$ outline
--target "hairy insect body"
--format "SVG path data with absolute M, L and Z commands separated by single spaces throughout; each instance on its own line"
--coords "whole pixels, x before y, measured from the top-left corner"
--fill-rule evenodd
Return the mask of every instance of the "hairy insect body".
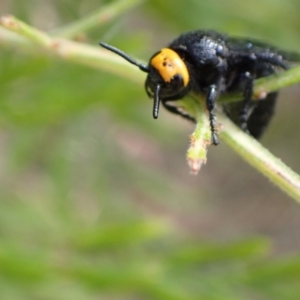
M 150 58 L 148 65 L 140 64 L 120 50 L 103 43 L 101 45 L 121 56 L 148 74 L 145 84 L 146 93 L 154 99 L 153 112 L 153 117 L 158 118 L 160 102 L 169 111 L 190 120 L 195 121 L 193 117 L 174 106 L 172 102 L 181 99 L 190 92 L 204 94 L 206 101 L 206 105 L 209 115 L 213 144 L 218 144 L 218 140 L 216 126 L 214 110 L 218 97 L 225 93 L 242 92 L 243 96 L 238 102 L 223 105 L 224 110 L 228 117 L 244 130 L 256 138 L 259 138 L 270 121 L 275 109 L 277 92 L 268 93 L 263 101 L 252 101 L 253 83 L 255 79 L 271 75 L 278 69 L 288 69 L 288 57 L 299 59 L 299 55 L 288 54 L 259 42 L 246 39 L 231 38 L 226 35 L 211 31 L 198 30 L 185 33 L 176 38 L 168 47 L 160 50 Z
M 253 81 L 258 78 L 270 75 L 275 72 L 276 67 L 285 69 L 289 66 L 283 60 L 282 56 L 264 45 L 255 46 L 253 42 L 245 40 L 229 38 L 225 35 L 210 31 L 195 31 L 183 35 L 173 41 L 168 47 L 179 52 L 193 76 L 191 76 L 190 89 L 196 91 L 198 90 L 206 95 L 207 107 L 209 112 L 213 111 L 218 96 L 224 93 L 243 92 L 243 98 L 240 102 L 224 105 L 224 110 L 231 119 L 244 130 L 248 132 L 256 138 L 259 138 L 270 121 L 274 111 L 277 93 L 271 93 L 267 95 L 264 101 L 252 101 L 253 85 Z M 214 122 L 211 121 L 212 132 L 214 130 Z M 214 114 L 210 113 L 210 118 L 214 119 Z M 213 89 L 215 97 L 211 96 Z

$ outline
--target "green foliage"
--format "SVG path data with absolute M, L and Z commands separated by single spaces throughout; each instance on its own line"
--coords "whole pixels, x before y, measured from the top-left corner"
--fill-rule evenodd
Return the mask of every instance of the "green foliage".
M 235 165 L 230 156 L 225 162 L 221 146 L 211 154 L 217 164 L 212 176 L 202 174 L 196 179 L 188 176 L 184 158 L 188 132 L 183 122 L 162 112 L 160 120 L 154 122 L 151 118 L 151 105 L 144 93 L 142 87 L 103 72 L 56 59 L 44 53 L 33 55 L 20 49 L 1 46 L 0 103 L 0 299 L 75 299 L 158 299 L 164 300 L 281 299 L 294 300 L 300 297 L 299 279 L 300 275 L 298 248 L 290 249 L 297 253 L 292 257 L 287 255 L 280 258 L 272 254 L 274 241 L 264 230 L 234 234 L 250 220 L 255 219 L 256 213 L 250 205 L 247 220 L 234 211 L 234 196 L 240 185 L 238 202 L 246 206 L 251 202 L 250 193 L 262 202 L 261 186 L 232 171 Z M 108 24 L 98 24 L 85 33 L 85 42 L 95 45 L 103 38 L 112 40 L 134 55 L 146 57 L 154 52 L 159 44 L 165 44 L 164 38 L 190 28 L 208 27 L 239 34 L 266 36 L 291 49 L 300 43 L 298 22 L 298 1 L 256 1 L 252 4 L 230 0 L 224 1 L 166 1 L 150 1 Z M 99 8 L 99 3 L 91 0 L 37 1 L 10 0 L 8 12 L 36 27 L 59 33 L 59 26 L 66 26 Z M 224 211 L 229 208 L 230 216 L 219 220 L 220 212 L 211 208 L 222 204 L 213 199 L 222 199 Z M 232 174 L 234 190 L 221 189 L 228 184 L 226 167 Z M 290 12 L 287 22 L 277 22 L 278 18 L 284 16 L 283 11 Z M 213 226 L 219 228 L 218 234 L 213 234 Z M 250 189 L 244 188 L 245 182 L 250 185 Z M 280 193 L 279 199 L 287 201 Z M 224 230 L 232 226 L 230 233 Z M 236 223 L 230 223 L 236 217 Z

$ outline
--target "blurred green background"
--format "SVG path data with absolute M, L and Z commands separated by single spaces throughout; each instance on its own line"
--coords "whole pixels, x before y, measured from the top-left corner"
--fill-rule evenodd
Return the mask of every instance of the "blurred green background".
M 215 300 L 224 299 L 300 299 L 300 207 L 242 160 L 222 142 L 219 147 L 210 147 L 207 162 L 198 176 L 190 176 L 185 159 L 185 155 L 193 125 L 162 110 L 158 120 L 154 121 L 151 115 L 152 105 L 141 86 L 110 74 L 46 56 L 25 54 L 21 49 L 3 47 L 0 39 L 1 52 L 0 93 L 0 299 L 79 299 L 136 299 L 188 300 L 193 299 Z M 139 58 L 146 60 L 158 49 L 186 30 L 211 28 L 234 35 L 258 38 L 287 50 L 299 51 L 300 41 L 300 2 L 296 0 L 207 1 L 191 0 L 182 1 L 152 0 L 144 3 L 127 13 L 86 33 L 83 41 L 97 47 L 99 40 L 108 42 Z M 44 0 L 1 0 L 0 5 L 1 15 L 9 13 L 38 28 L 50 32 L 85 16 L 110 1 Z M 282 91 L 276 116 L 262 140 L 263 144 L 295 170 L 300 171 L 299 148 L 299 85 Z

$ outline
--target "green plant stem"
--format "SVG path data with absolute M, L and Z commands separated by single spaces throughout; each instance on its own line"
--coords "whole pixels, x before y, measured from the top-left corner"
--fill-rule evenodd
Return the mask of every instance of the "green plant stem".
M 300 176 L 283 163 L 283 162 L 272 154 L 256 140 L 242 131 L 225 116 L 221 113 L 218 113 L 218 120 L 222 123 L 223 127 L 221 134 L 222 139 L 244 159 L 268 178 L 283 191 L 300 203 Z
M 4 27 L 12 31 L 17 33 L 33 42 L 34 43 L 38 45 L 44 46 L 48 47 L 51 43 L 51 38 L 45 33 L 39 30 L 32 27 L 10 15 L 7 15 L 0 18 L 0 24 Z
M 200 101 L 193 95 L 193 96 L 177 102 L 179 103 L 176 105 L 179 106 L 186 111 L 193 111 L 195 116 L 197 120 L 197 123 L 193 133 L 190 136 L 190 145 L 187 151 L 187 159 L 188 165 L 192 174 L 196 175 L 200 170 L 203 164 L 205 164 L 207 160 L 207 149 L 211 142 L 211 132 L 208 115 L 206 113 L 205 101 Z
M 88 31 L 119 16 L 123 15 L 125 12 L 142 3 L 145 0 L 119 0 L 114 2 L 100 8 L 89 15 L 64 27 L 58 29 L 51 33 L 53 36 L 57 36 L 72 39 L 78 35 Z
M 41 50 L 47 50 L 48 53 L 56 56 L 67 61 L 107 71 L 122 77 L 139 83 L 143 82 L 145 75 L 136 76 L 137 72 L 135 67 L 129 64 L 121 58 L 115 55 L 111 55 L 109 51 L 96 47 L 60 38 L 52 38 L 46 34 L 18 20 L 12 16 L 5 16 L 0 19 L 0 24 L 7 29 L 13 31 L 11 34 L 5 29 L 0 30 L 0 39 L 1 43 L 7 46 L 19 46 L 28 51 L 35 52 L 41 52 Z M 15 33 L 21 34 L 19 39 Z
M 300 176 L 283 163 L 282 161 L 273 155 L 256 140 L 249 135 L 245 133 L 239 128 L 221 112 L 218 112 L 217 121 L 221 123 L 222 129 L 220 134 L 221 138 L 245 160 L 268 178 L 282 190 L 290 196 L 300 203 Z M 195 106 L 187 105 L 183 106 L 189 113 L 195 117 L 198 123 L 193 134 L 193 144 L 197 145 L 203 143 L 203 136 L 198 134 L 198 127 L 207 128 L 207 126 L 203 125 L 203 120 L 208 119 L 206 111 L 203 108 L 204 98 L 200 95 L 198 96 L 194 94 L 193 98 L 199 100 L 194 102 Z M 190 152 L 191 146 L 188 152 L 188 158 L 195 158 L 194 151 Z M 180 101 L 181 105 L 185 101 L 191 102 L 187 99 L 183 101 Z M 199 153 L 195 156 L 199 159 Z
M 0 45 L 1 47 L 14 48 L 20 49 L 23 51 L 28 51 L 28 49 L 33 49 L 37 50 L 35 45 L 29 40 L 21 36 L 17 33 L 15 33 L 4 28 L 0 26 Z
M 300 82 L 300 66 L 296 67 L 281 73 L 279 76 L 279 74 L 275 74 L 269 77 L 262 78 L 256 81 L 255 84 L 254 90 L 254 94 L 258 99 L 261 98 L 260 95 L 266 93 L 279 90 L 285 87 L 296 84 Z
M 280 90 L 280 89 L 296 84 L 300 82 L 300 66 L 293 68 L 283 72 L 266 77 L 262 78 L 256 80 L 254 84 L 253 99 L 259 100 L 263 100 L 267 93 Z M 234 102 L 239 101 L 243 97 L 241 93 L 235 93 L 237 94 L 223 95 L 219 102 L 224 103 Z

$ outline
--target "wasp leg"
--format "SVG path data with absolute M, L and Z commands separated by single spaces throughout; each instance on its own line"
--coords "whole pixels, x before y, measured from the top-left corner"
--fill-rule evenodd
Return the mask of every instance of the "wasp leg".
M 260 137 L 268 125 L 275 111 L 276 105 L 276 99 L 278 94 L 277 92 L 273 92 L 268 94 L 266 98 L 257 102 L 255 107 L 248 120 L 248 129 L 251 135 L 257 139 L 260 138 Z
M 240 125 L 241 129 L 247 133 L 249 133 L 247 122 L 248 124 L 248 121 L 249 117 L 251 113 L 250 108 L 252 99 L 253 91 L 253 79 L 250 73 L 249 72 L 245 72 L 242 76 L 242 80 L 244 83 L 243 101 L 242 104 L 239 117 Z
M 279 67 L 285 70 L 289 69 L 289 66 L 287 62 L 283 59 L 282 55 L 272 52 L 266 51 L 268 52 L 264 52 L 258 53 L 256 55 L 257 59 L 264 63 Z M 289 56 L 289 54 L 286 55 Z M 292 55 L 291 53 L 290 55 Z
M 196 120 L 188 114 L 181 110 L 178 107 L 168 104 L 168 102 L 164 101 L 162 101 L 163 106 L 169 111 L 175 114 L 177 114 L 188 120 L 193 122 L 196 123 Z
M 209 88 L 206 98 L 206 105 L 209 115 L 210 129 L 211 127 L 212 142 L 214 145 L 218 145 L 219 143 L 216 131 L 216 120 L 214 112 L 215 104 L 218 93 L 217 94 L 217 89 L 215 85 L 211 85 Z

